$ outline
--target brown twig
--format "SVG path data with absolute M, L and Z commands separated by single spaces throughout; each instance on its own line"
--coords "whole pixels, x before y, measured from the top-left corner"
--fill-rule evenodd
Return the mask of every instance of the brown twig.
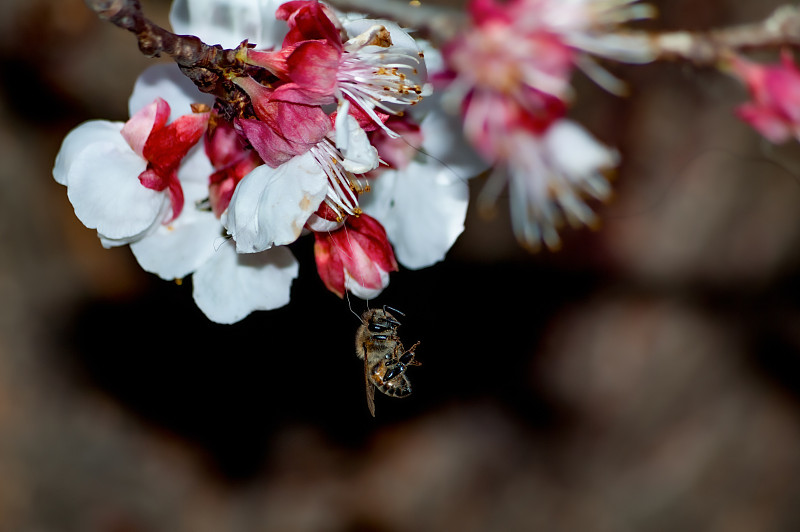
M 229 80 L 236 75 L 243 75 L 247 67 L 238 55 L 245 42 L 236 49 L 225 49 L 218 45 L 210 46 L 195 36 L 177 35 L 157 25 L 144 16 L 139 0 L 86 0 L 87 5 L 102 18 L 136 35 L 141 52 L 148 57 L 168 56 L 178 64 L 184 74 L 191 79 L 201 91 L 212 94 L 233 109 L 239 109 L 234 113 L 240 113 L 248 101 L 246 94 Z

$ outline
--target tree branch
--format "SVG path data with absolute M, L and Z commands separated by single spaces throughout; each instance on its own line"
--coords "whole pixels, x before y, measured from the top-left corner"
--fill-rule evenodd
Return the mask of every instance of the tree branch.
M 203 92 L 212 94 L 229 105 L 226 112 L 242 116 L 249 101 L 245 93 L 230 81 L 231 77 L 244 74 L 248 66 L 239 59 L 239 51 L 248 44 L 242 43 L 238 49 L 223 49 L 220 45 L 209 46 L 196 36 L 177 35 L 157 25 L 144 16 L 139 0 L 86 0 L 87 5 L 100 17 L 136 35 L 141 52 L 148 57 L 168 56 L 178 64 L 184 74 Z
M 657 33 L 629 32 L 624 35 L 634 35 L 649 40 L 658 60 L 685 60 L 699 66 L 711 66 L 723 61 L 731 52 L 785 46 L 800 46 L 800 8 L 793 5 L 785 5 L 778 8 L 767 18 L 760 22 L 752 23 L 700 32 L 678 31 Z

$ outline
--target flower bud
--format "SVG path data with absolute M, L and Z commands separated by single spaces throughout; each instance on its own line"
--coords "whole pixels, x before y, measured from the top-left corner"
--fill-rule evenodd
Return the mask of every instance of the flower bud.
M 375 298 L 389 284 L 389 272 L 398 270 L 393 250 L 388 240 L 383 226 L 376 220 L 365 214 L 358 216 L 349 216 L 341 228 L 332 232 L 315 232 L 315 256 L 318 272 L 326 287 L 342 298 L 346 290 L 363 299 Z

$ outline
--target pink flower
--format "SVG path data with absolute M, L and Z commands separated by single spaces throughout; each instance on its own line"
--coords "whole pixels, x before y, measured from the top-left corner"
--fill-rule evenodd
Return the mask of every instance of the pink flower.
M 551 34 L 576 52 L 584 52 L 617 60 L 636 63 L 652 61 L 654 52 L 646 38 L 617 32 L 619 26 L 627 21 L 654 18 L 656 11 L 651 5 L 637 3 L 639 0 L 511 0 L 504 2 L 493 0 L 472 0 L 469 7 L 472 18 L 480 23 L 490 20 L 503 22 L 512 25 L 519 33 L 530 34 L 541 32 Z M 574 58 L 579 64 L 585 60 L 576 54 Z
M 623 84 L 592 61 L 590 54 L 631 62 L 644 62 L 653 58 L 649 44 L 615 32 L 623 22 L 654 15 L 651 7 L 632 0 L 472 0 L 469 5 L 473 25 L 443 48 L 446 69 L 439 77 L 447 85 L 443 101 L 444 107 L 461 112 L 465 136 L 479 154 L 497 168 L 478 198 L 484 211 L 491 208 L 508 183 L 514 231 L 521 243 L 536 250 L 543 244 L 554 250 L 560 246 L 558 230 L 566 221 L 574 226 L 595 224 L 594 214 L 585 201 L 586 197 L 605 199 L 611 190 L 603 173 L 618 164 L 618 154 L 594 140 L 583 128 L 565 118 L 572 95 L 570 81 L 574 67 L 579 67 L 603 87 L 618 93 Z
M 443 53 L 447 69 L 439 78 L 448 85 L 443 104 L 451 109 L 460 109 L 463 114 L 467 138 L 491 163 L 503 158 L 503 139 L 509 129 L 523 128 L 533 133 L 541 133 L 554 121 L 563 117 L 572 94 L 570 81 L 574 68 L 578 66 L 604 87 L 617 91 L 622 83 L 592 62 L 586 52 L 629 61 L 648 61 L 654 56 L 648 45 L 613 32 L 624 21 L 652 16 L 652 8 L 632 0 L 483 0 L 472 0 L 468 6 L 473 25 L 443 47 Z
M 363 299 L 369 299 L 378 295 L 389 284 L 389 272 L 399 270 L 393 252 L 382 225 L 370 216 L 364 214 L 349 217 L 341 228 L 332 232 L 315 232 L 315 258 L 318 272 L 326 287 L 341 298 L 346 290 Z
M 284 4 L 278 11 L 278 17 L 287 20 L 290 28 L 281 51 L 248 50 L 248 62 L 267 69 L 285 82 L 275 89 L 273 99 L 309 105 L 322 105 L 338 102 L 340 107 L 350 101 L 379 126 L 383 127 L 384 114 L 399 114 L 404 107 L 417 104 L 425 94 L 430 94 L 430 86 L 426 84 L 427 73 L 418 48 L 414 40 L 396 24 L 382 20 L 360 20 L 341 23 L 330 9 L 316 1 L 300 0 Z M 340 110 L 339 119 L 343 120 L 346 112 Z
M 791 53 L 786 49 L 781 55 L 781 62 L 776 65 L 765 66 L 748 61 L 738 56 L 733 57 L 732 67 L 735 73 L 746 83 L 753 100 L 738 107 L 737 115 L 749 124 L 770 141 L 776 143 L 783 142 L 792 137 L 800 140 L 800 72 L 794 62 Z

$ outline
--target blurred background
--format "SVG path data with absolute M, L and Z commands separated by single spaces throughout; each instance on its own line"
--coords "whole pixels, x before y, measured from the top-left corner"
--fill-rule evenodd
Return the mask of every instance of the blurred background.
M 575 118 L 623 155 L 614 200 L 598 208 L 605 223 L 598 231 L 566 231 L 563 251 L 530 255 L 513 240 L 504 203 L 490 221 L 469 213 L 466 230 L 445 262 L 422 271 L 400 271 L 375 305 L 389 304 L 407 314 L 400 332 L 406 343 L 420 340 L 421 367 L 409 370 L 416 392 L 405 401 L 378 396 L 375 420 L 365 409 L 362 368 L 352 350 L 357 322 L 346 303 L 327 293 L 315 273 L 311 242 L 303 238 L 292 246 L 302 266 L 289 307 L 255 314 L 235 326 L 215 326 L 193 306 L 190 280 L 178 286 L 142 272 L 127 248 L 107 250 L 74 216 L 64 188 L 52 181 L 51 168 L 64 134 L 86 119 L 126 120 L 128 95 L 139 72 L 154 61 L 140 56 L 133 36 L 95 18 L 81 0 L 4 0 L 0 10 L 0 345 L 0 532 L 413 531 L 791 531 L 800 529 L 800 153 L 797 143 L 772 148 L 732 115 L 733 107 L 747 98 L 742 86 L 716 71 L 666 63 L 635 67 L 609 66 L 631 84 L 630 98 L 612 97 L 578 75 Z M 700 29 L 762 19 L 779 3 L 771 0 L 659 1 L 661 17 L 644 27 Z M 166 26 L 169 1 L 143 1 L 150 18 Z

